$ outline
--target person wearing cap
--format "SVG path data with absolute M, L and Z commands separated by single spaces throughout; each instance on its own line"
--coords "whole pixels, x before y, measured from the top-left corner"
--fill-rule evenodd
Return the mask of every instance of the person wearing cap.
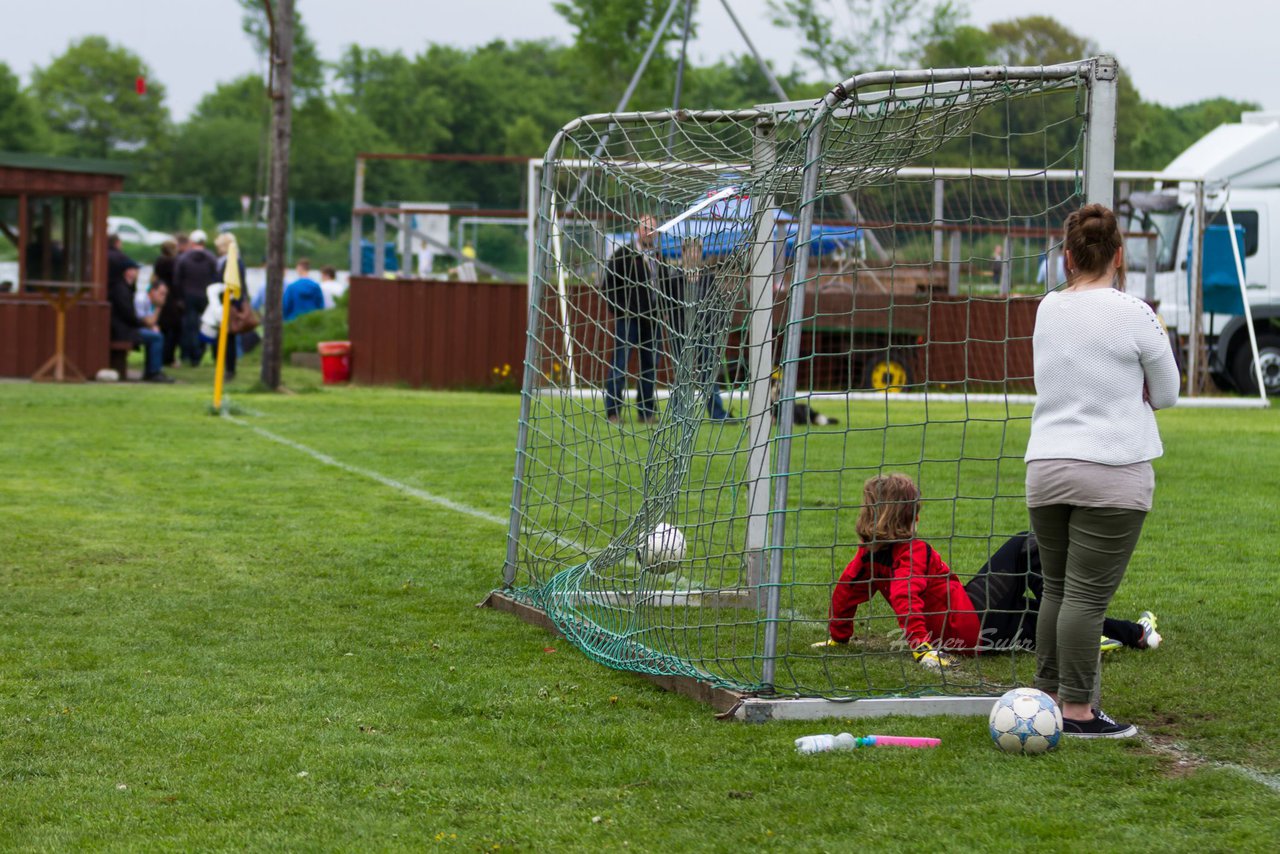
M 141 318 L 136 311 L 134 291 L 140 264 L 127 256 L 123 256 L 108 284 L 108 299 L 111 307 L 110 326 L 111 341 L 126 341 L 136 346 L 141 345 L 145 351 L 145 365 L 143 381 L 166 383 L 174 381 L 163 372 L 163 335 Z
M 207 290 L 210 285 L 220 280 L 216 257 L 206 249 L 207 234 L 198 228 L 189 235 L 189 248 L 179 256 L 174 265 L 172 294 L 181 299 L 184 305 L 181 342 L 182 358 L 192 367 L 198 366 L 203 358 L 205 346 L 200 337 L 201 316 L 207 307 Z

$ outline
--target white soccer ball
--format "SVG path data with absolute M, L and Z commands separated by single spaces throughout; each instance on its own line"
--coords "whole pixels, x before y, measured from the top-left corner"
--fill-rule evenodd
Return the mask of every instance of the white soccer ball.
M 1017 754 L 1038 754 L 1046 752 L 1056 747 L 1061 738 L 1063 723 L 1061 711 L 1049 695 L 1037 689 L 1024 687 L 1010 690 L 997 700 L 989 714 L 989 732 L 996 746 L 1005 752 Z
M 664 522 L 657 525 L 642 541 L 638 549 L 638 554 L 641 565 L 648 571 L 663 574 L 673 571 L 686 556 L 687 546 L 685 538 L 681 531 L 674 526 Z

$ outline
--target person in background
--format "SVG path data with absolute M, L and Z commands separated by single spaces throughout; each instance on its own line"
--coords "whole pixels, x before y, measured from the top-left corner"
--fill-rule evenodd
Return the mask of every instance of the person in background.
M 222 285 L 226 280 L 226 268 L 229 250 L 236 239 L 233 233 L 223 231 L 215 239 L 214 244 L 217 255 L 217 277 L 215 284 L 219 302 L 214 313 L 220 318 L 222 309 L 221 303 Z M 226 361 L 225 374 L 227 380 L 233 380 L 238 356 L 253 349 L 253 345 L 246 348 L 241 334 L 236 333 L 236 328 L 233 324 L 228 330 L 227 348 L 228 353 Z M 243 256 L 237 256 L 237 265 L 241 286 L 240 297 L 231 302 L 233 315 L 238 315 L 252 302 L 248 295 L 247 270 Z M 210 311 L 208 308 L 202 318 L 202 338 Z M 218 321 L 214 323 L 216 343 L 216 330 Z M 251 333 L 256 340 L 257 333 Z M 214 292 L 212 287 L 208 293 Z
M 168 287 L 164 282 L 153 276 L 149 288 L 144 291 L 137 291 L 135 286 L 134 306 L 137 315 L 147 328 L 163 332 L 159 327 L 159 323 L 168 295 Z
M 163 364 L 167 366 L 173 365 L 181 338 L 182 326 L 182 301 L 174 295 L 174 268 L 179 250 L 179 239 L 184 246 L 186 242 L 186 234 L 178 234 L 174 240 L 161 243 L 160 253 L 153 263 L 152 288 L 157 283 L 165 285 L 166 297 L 158 316 L 157 327 L 164 337 Z
M 607 262 L 600 289 L 614 316 L 614 344 L 605 386 L 605 414 L 610 423 L 619 424 L 632 347 L 638 352 L 640 370 L 636 382 L 637 388 L 636 409 L 640 423 L 651 424 L 656 421 L 655 385 L 660 344 L 659 340 L 660 328 L 659 316 L 665 281 L 673 275 L 672 270 L 656 258 L 657 218 L 647 214 L 639 217 L 634 242 L 622 245 L 615 250 Z
M 324 308 L 329 309 L 335 307 L 337 298 L 342 295 L 341 285 L 336 278 L 336 269 L 331 265 L 326 265 L 321 268 L 319 284 L 324 295 Z
M 192 367 L 199 366 L 205 351 L 205 345 L 200 336 L 201 317 L 208 305 L 207 294 L 209 286 L 219 280 L 216 258 L 204 247 L 208 237 L 203 230 L 198 229 L 191 233 L 189 249 L 176 257 L 171 293 L 180 298 L 183 304 L 181 347 L 183 359 Z
M 107 243 L 107 264 L 108 282 L 118 279 L 126 268 L 131 264 L 137 265 L 132 259 L 123 252 L 121 238 L 117 233 L 108 234 Z
M 111 340 L 128 342 L 136 346 L 141 344 L 145 351 L 145 367 L 143 380 L 147 382 L 169 383 L 174 381 L 162 371 L 163 336 L 151 325 L 138 315 L 134 303 L 134 293 L 139 267 L 138 263 L 125 256 L 116 269 L 115 276 L 108 282 L 108 300 L 111 306 L 110 327 Z M 149 316 L 153 323 L 155 314 Z
M 297 277 L 284 288 L 282 303 L 282 318 L 287 322 L 299 316 L 315 311 L 324 309 L 325 305 L 324 293 L 321 285 L 310 277 L 311 272 L 309 258 L 299 258 L 296 268 Z
M 1154 411 L 1176 404 L 1181 378 L 1166 333 L 1147 303 L 1123 292 L 1125 273 L 1122 237 L 1114 212 L 1099 204 L 1089 204 L 1067 216 L 1063 255 L 1069 274 L 1067 288 L 1046 294 L 1038 308 L 1033 336 L 1033 365 L 1036 394 L 1026 455 L 1026 501 L 1042 559 L 1043 594 L 1036 634 L 1037 661 L 1034 685 L 1060 702 L 1065 735 L 1084 738 L 1125 738 L 1137 735 L 1137 727 L 1111 719 L 1097 705 L 1099 662 L 1098 641 L 1107 607 L 1122 580 L 1153 500 L 1155 477 L 1151 461 L 1163 453 Z
M 992 283 L 997 286 L 1001 285 L 1004 262 L 1004 248 L 1003 244 L 997 243 L 993 250 L 993 255 L 991 263 L 991 273 Z

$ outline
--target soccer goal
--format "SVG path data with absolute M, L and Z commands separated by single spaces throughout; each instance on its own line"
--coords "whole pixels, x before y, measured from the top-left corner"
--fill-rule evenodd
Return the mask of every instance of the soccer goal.
M 854 527 L 867 477 L 897 470 L 913 476 L 924 495 L 920 532 L 965 581 L 1009 537 L 1026 528 L 1022 462 L 1031 411 L 1017 396 L 1031 390 L 1030 336 L 1037 296 L 1056 285 L 1061 222 L 1085 200 L 1112 204 L 1116 63 L 1105 57 L 1052 66 L 874 72 L 846 79 L 822 99 L 727 111 L 664 111 L 584 116 L 565 126 L 531 175 L 531 261 L 527 349 L 502 600 L 542 617 L 591 657 L 609 666 L 762 698 L 818 698 L 848 715 L 857 702 L 901 712 L 922 697 L 940 711 L 974 711 L 965 702 L 1029 680 L 1034 658 L 1015 647 L 977 656 L 940 675 L 917 666 L 886 603 L 878 598 L 859 609 L 854 642 L 846 648 L 812 649 L 826 634 L 832 588 L 859 544 Z

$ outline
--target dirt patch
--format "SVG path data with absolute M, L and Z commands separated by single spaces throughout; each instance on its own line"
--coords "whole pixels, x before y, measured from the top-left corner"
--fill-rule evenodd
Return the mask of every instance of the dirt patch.
M 1206 759 L 1187 750 L 1171 736 L 1147 733 L 1141 736 L 1140 740 L 1146 751 L 1160 758 L 1162 775 L 1170 779 L 1178 779 L 1187 777 L 1208 763 Z

